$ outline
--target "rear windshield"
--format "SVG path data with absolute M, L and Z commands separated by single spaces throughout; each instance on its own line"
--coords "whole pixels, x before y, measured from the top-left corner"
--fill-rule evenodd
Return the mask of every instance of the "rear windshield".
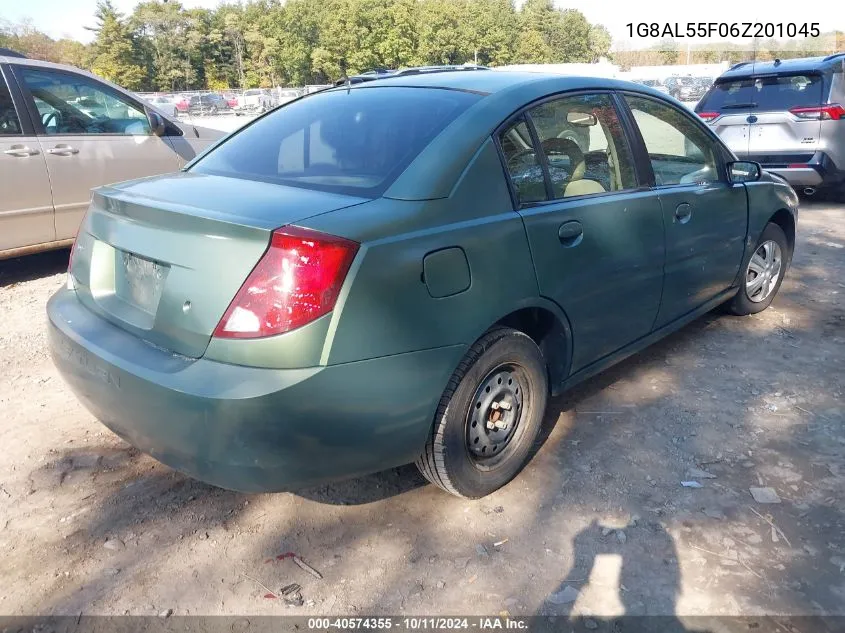
M 195 172 L 247 178 L 313 189 L 373 197 L 380 196 L 416 156 L 451 122 L 481 98 L 478 94 L 452 90 L 392 87 L 367 87 L 322 92 L 291 102 L 244 128 L 197 162 L 190 170 Z
M 697 111 L 712 111 L 752 109 L 760 111 L 785 111 L 797 106 L 810 106 L 819 105 L 822 101 L 823 80 L 820 74 L 796 74 L 794 75 L 764 76 L 743 78 L 732 80 L 719 80 L 696 108 Z

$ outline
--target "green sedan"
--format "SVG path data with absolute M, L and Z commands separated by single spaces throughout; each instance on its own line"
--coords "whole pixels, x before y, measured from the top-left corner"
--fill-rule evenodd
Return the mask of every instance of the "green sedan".
M 97 188 L 72 252 L 68 283 L 48 303 L 50 343 L 55 364 L 83 404 L 114 433 L 164 463 L 210 484 L 241 491 L 279 491 L 415 462 L 427 479 L 450 493 L 470 498 L 485 496 L 513 479 L 530 458 L 548 399 L 723 304 L 736 316 L 761 312 L 771 303 L 792 260 L 798 199 L 786 182 L 736 158 L 701 121 L 669 97 L 645 86 L 612 80 L 484 70 L 444 71 L 406 74 L 330 89 L 297 99 L 243 127 L 177 173 Z

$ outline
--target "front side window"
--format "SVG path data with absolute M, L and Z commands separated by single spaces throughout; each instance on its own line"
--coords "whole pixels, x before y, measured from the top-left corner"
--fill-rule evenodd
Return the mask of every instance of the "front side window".
M 195 164 L 190 171 L 259 180 L 313 189 L 368 196 L 379 196 L 442 130 L 482 97 L 477 94 L 453 90 L 398 87 L 367 87 L 348 90 L 327 91 L 292 103 L 242 129 Z
M 23 69 L 21 73 L 25 84 L 33 98 L 46 135 L 73 134 L 105 134 L 150 135 L 151 131 L 145 111 L 92 80 L 82 76 L 38 69 Z
M 8 87 L 0 74 L 0 136 L 13 135 L 17 135 L 21 134 L 21 126 Z
M 627 95 L 625 97 L 640 131 L 648 153 L 657 186 L 663 186 L 712 182 L 720 179 L 716 161 L 715 144 L 696 124 L 690 116 L 670 106 L 649 98 Z
M 565 97 L 544 103 L 530 110 L 529 115 L 536 129 L 541 148 L 547 160 L 554 198 L 560 198 L 632 189 L 637 186 L 633 161 L 611 96 L 606 94 L 595 94 Z

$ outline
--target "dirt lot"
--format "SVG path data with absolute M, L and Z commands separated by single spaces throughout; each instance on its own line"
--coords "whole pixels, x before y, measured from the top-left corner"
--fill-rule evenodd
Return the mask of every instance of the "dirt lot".
M 246 496 L 199 484 L 138 453 L 104 428 L 78 404 L 53 369 L 45 348 L 44 301 L 65 279 L 66 251 L 0 264 L 0 519 L 0 613 L 11 614 L 254 614 L 555 614 L 845 614 L 845 206 L 810 202 L 803 205 L 795 263 L 773 307 L 759 316 L 741 319 L 714 313 L 550 404 L 546 444 L 518 479 L 491 497 L 477 502 L 457 500 L 424 483 L 412 467 L 289 494 Z M 286 606 L 255 581 L 275 591 L 292 582 L 301 583 L 304 606 Z M 781 503 L 757 504 L 748 488 L 773 487 Z M 323 574 L 319 581 L 279 554 L 295 552 Z M 690 479 L 702 488 L 682 487 Z

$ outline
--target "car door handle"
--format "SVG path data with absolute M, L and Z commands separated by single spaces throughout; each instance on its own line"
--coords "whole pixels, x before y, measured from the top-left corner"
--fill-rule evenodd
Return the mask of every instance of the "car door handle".
M 675 218 L 678 222 L 682 224 L 686 224 L 691 218 L 692 214 L 692 210 L 691 206 L 687 203 L 683 203 L 678 205 L 675 211 Z
M 8 149 L 3 151 L 4 154 L 16 157 L 26 157 L 35 155 L 39 154 L 39 150 L 34 150 L 27 146 L 17 144 L 12 146 Z
M 47 150 L 47 154 L 48 153 L 53 155 L 66 156 L 77 154 L 79 150 L 68 145 L 63 144 L 59 144 L 52 148 Z
M 568 247 L 573 247 L 578 245 L 581 241 L 583 237 L 583 225 L 578 221 L 570 221 L 563 224 L 559 228 L 558 235 L 559 239 L 563 246 Z

